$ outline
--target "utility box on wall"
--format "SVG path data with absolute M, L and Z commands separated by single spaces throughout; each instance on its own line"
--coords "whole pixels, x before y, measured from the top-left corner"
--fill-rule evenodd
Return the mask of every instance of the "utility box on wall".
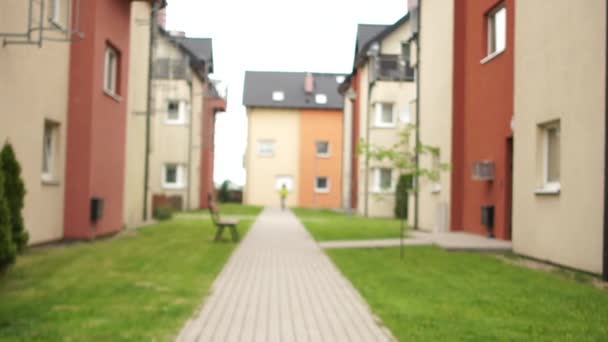
M 104 203 L 104 202 L 103 198 L 96 197 L 92 197 L 90 203 L 90 219 L 92 223 L 95 223 L 101 219 L 103 215 Z

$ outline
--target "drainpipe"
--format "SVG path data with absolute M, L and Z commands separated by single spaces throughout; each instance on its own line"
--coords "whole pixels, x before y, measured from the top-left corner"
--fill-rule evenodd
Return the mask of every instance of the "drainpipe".
M 368 82 L 367 105 L 366 132 L 365 140 L 368 145 L 370 142 L 370 129 L 371 119 L 373 112 L 373 107 L 371 101 L 371 94 L 376 83 L 377 73 L 376 63 L 380 50 L 379 42 L 375 42 L 370 47 L 367 53 L 370 63 L 371 61 L 368 71 Z M 365 187 L 364 216 L 369 217 L 369 178 L 370 158 L 368 153 L 366 153 L 365 166 Z
M 419 0 L 418 5 L 417 32 L 416 67 L 415 73 L 416 81 L 416 119 L 415 142 L 416 146 L 415 155 L 415 187 L 414 198 L 415 204 L 414 227 L 415 231 L 419 229 L 419 173 L 420 169 L 419 160 L 419 152 L 418 150 L 420 142 L 420 70 L 421 63 L 420 59 L 421 41 L 420 37 L 421 33 L 421 20 L 422 0 Z
M 157 29 L 157 18 L 156 18 L 158 10 L 163 6 L 163 2 L 154 2 L 151 9 L 150 18 L 149 46 L 148 67 L 147 94 L 146 124 L 145 131 L 144 181 L 143 206 L 143 220 L 147 222 L 148 216 L 148 191 L 149 175 L 150 153 L 150 130 L 151 122 L 152 100 L 152 79 L 154 56 L 153 57 L 155 40 Z
M 605 134 L 604 161 L 605 165 L 604 174 L 604 223 L 603 254 L 603 272 L 602 277 L 604 281 L 608 281 L 608 25 L 607 23 L 606 34 L 606 42 L 605 51 L 606 57 L 605 94 Z M 605 19 L 608 19 L 608 7 L 607 5 Z
M 188 138 L 188 170 L 187 189 L 186 187 L 187 193 L 186 200 L 187 202 L 186 207 L 187 211 L 191 209 L 191 193 L 192 179 L 195 177 L 192 177 L 192 152 L 194 148 L 192 144 L 193 139 L 192 135 L 193 131 L 194 114 L 193 110 L 194 106 L 193 107 L 194 99 L 193 82 L 191 79 L 189 83 L 190 91 L 190 110 L 189 124 L 188 131 L 189 129 Z

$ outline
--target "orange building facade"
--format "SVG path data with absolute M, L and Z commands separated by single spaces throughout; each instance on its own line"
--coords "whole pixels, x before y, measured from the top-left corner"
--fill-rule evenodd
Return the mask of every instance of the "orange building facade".
M 341 173 L 342 137 L 342 112 L 334 110 L 314 110 L 302 110 L 300 114 L 300 182 L 299 205 L 309 207 L 339 208 L 341 203 Z M 327 181 L 327 190 L 317 190 L 317 182 L 319 177 L 324 177 Z M 317 150 L 317 143 L 323 143 L 328 142 L 327 153 L 319 154 Z

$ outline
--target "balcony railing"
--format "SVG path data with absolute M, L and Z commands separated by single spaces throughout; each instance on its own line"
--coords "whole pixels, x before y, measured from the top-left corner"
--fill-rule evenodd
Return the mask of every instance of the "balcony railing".
M 405 61 L 397 55 L 382 55 L 377 58 L 376 62 L 377 80 L 383 81 L 414 81 L 414 70 L 407 61 Z

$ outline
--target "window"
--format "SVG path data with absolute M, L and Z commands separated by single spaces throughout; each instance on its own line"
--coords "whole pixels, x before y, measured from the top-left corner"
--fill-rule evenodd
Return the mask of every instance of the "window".
M 325 157 L 329 156 L 329 142 L 327 141 L 318 141 L 314 144 L 316 144 L 316 155 L 320 157 Z
M 177 164 L 165 164 L 163 171 L 163 187 L 170 189 L 177 189 L 185 187 L 185 182 L 184 175 L 185 177 L 184 166 Z
M 110 95 L 114 96 L 118 95 L 118 77 L 119 55 L 116 49 L 107 45 L 105 53 L 104 78 L 104 91 Z
M 167 107 L 165 123 L 170 124 L 185 124 L 187 121 L 187 114 L 189 110 L 189 104 L 185 101 L 181 100 L 167 100 Z
M 327 102 L 327 96 L 324 94 L 317 94 L 315 97 L 315 102 L 318 104 L 326 104 Z
M 506 27 L 507 11 L 503 3 L 488 13 L 487 18 L 488 46 L 488 57 L 493 57 L 506 49 Z
M 329 192 L 329 181 L 328 177 L 323 177 L 315 177 L 315 192 L 320 192 L 324 193 L 325 192 Z
M 542 175 L 542 183 L 543 190 L 551 192 L 558 192 L 560 189 L 560 172 L 561 146 L 560 121 L 541 125 L 542 139 L 543 168 Z
M 388 168 L 378 168 L 374 170 L 374 190 L 378 192 L 384 192 L 391 191 L 393 188 L 392 173 L 392 169 Z
M 391 103 L 376 103 L 376 121 L 375 123 L 377 127 L 394 127 L 396 123 L 395 120 L 394 105 Z
M 280 102 L 283 101 L 285 97 L 284 92 L 280 91 L 274 91 L 272 95 L 273 102 L 274 101 Z
M 57 157 L 57 145 L 59 126 L 57 123 L 46 121 L 44 125 L 43 140 L 43 148 L 42 171 L 42 177 L 43 181 L 55 181 L 56 179 L 55 169 Z
M 343 83 L 345 79 L 345 76 L 336 76 L 336 82 L 339 84 Z
M 258 155 L 262 157 L 270 157 L 274 156 L 275 148 L 275 144 L 274 140 L 259 140 L 258 143 Z

